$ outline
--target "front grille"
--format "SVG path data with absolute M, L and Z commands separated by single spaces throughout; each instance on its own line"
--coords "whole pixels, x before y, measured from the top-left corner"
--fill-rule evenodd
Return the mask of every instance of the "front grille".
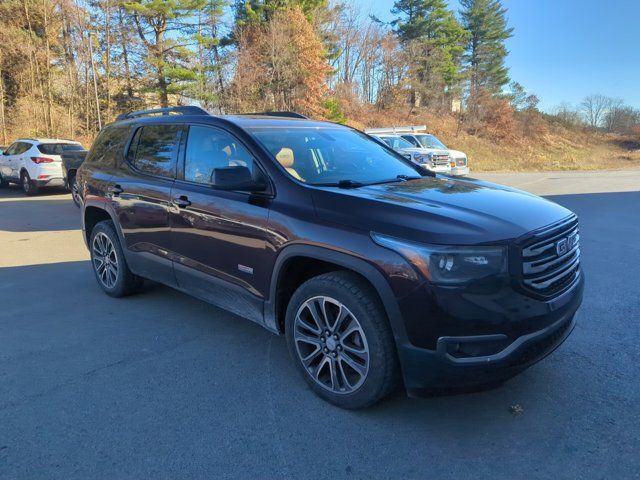
M 523 245 L 521 252 L 522 258 L 522 284 L 525 289 L 536 294 L 544 296 L 553 296 L 563 291 L 573 284 L 579 276 L 580 264 L 579 231 L 578 219 L 574 216 L 569 220 L 542 230 L 537 233 Z
M 440 166 L 448 166 L 449 164 L 449 156 L 447 155 L 433 155 L 431 159 L 431 163 L 433 167 Z

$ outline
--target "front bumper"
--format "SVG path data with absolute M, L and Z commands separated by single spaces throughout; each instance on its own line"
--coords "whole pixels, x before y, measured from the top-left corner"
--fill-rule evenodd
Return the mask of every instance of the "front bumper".
M 451 175 L 458 176 L 465 176 L 469 174 L 470 170 L 468 166 L 457 166 L 451 168 Z
M 511 324 L 489 324 L 480 331 L 467 332 L 459 326 L 452 328 L 453 334 L 439 335 L 433 349 L 409 342 L 397 345 L 403 372 L 405 386 L 410 396 L 420 396 L 437 393 L 453 393 L 479 389 L 497 384 L 514 376 L 541 360 L 564 342 L 575 326 L 575 314 L 582 301 L 583 279 L 582 274 L 579 280 L 569 291 L 548 302 L 539 301 L 536 309 L 530 304 L 521 303 L 523 310 L 509 312 L 512 319 Z M 532 323 L 538 324 L 540 328 L 531 328 Z M 449 317 L 448 324 L 457 320 Z

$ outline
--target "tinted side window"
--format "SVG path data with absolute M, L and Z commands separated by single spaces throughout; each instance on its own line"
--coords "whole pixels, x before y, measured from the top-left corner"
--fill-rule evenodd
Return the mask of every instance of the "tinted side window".
M 19 155 L 25 152 L 31 148 L 32 144 L 25 142 L 18 142 L 15 153 L 17 155 Z
M 64 152 L 73 151 L 80 151 L 84 149 L 81 145 L 77 144 L 63 143 L 48 143 L 44 144 L 39 144 L 37 147 L 40 152 L 44 154 L 55 155 L 60 155 Z
M 253 173 L 253 160 L 251 154 L 230 135 L 224 131 L 213 128 L 201 126 L 190 126 L 186 147 L 184 180 L 200 183 L 212 183 L 212 174 L 214 169 L 238 166 L 245 166 Z
M 115 167 L 118 158 L 122 158 L 124 147 L 129 135 L 130 127 L 107 127 L 102 130 L 97 138 L 94 142 L 87 156 L 85 162 L 89 164 L 108 167 Z
M 173 178 L 175 173 L 177 154 L 182 126 L 176 125 L 153 125 L 143 127 L 139 137 L 135 154 L 133 161 L 134 166 L 141 171 L 149 174 Z
M 419 146 L 419 145 L 418 141 L 414 137 L 410 135 L 405 135 L 407 136 L 401 136 L 405 139 L 411 143 L 415 146 Z
M 9 155 L 15 155 L 16 153 L 16 149 L 18 148 L 19 144 L 19 142 L 16 142 L 12 144 L 6 149 L 6 154 Z

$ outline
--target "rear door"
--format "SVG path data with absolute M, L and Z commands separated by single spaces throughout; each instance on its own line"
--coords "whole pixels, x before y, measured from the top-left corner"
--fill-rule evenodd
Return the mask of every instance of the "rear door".
M 132 270 L 145 277 L 171 285 L 175 284 L 171 256 L 171 243 L 169 227 L 169 209 L 171 197 L 171 189 L 175 179 L 178 152 L 183 129 L 182 124 L 152 124 L 141 126 L 135 131 L 127 151 L 126 160 L 110 179 L 108 191 L 121 228 L 129 254 Z
M 240 165 L 248 167 L 254 176 L 265 175 L 252 154 L 241 142 L 225 130 L 205 125 L 193 125 L 189 127 L 184 156 L 184 166 L 172 190 L 171 222 L 173 245 L 176 254 L 174 268 L 179 287 L 235 313 L 258 322 L 262 322 L 263 302 L 271 272 L 266 270 L 274 261 L 267 258 L 275 255 L 275 248 L 270 244 L 273 240 L 267 229 L 270 201 L 270 197 L 262 194 L 251 194 L 246 192 L 217 190 L 212 180 L 213 169 Z

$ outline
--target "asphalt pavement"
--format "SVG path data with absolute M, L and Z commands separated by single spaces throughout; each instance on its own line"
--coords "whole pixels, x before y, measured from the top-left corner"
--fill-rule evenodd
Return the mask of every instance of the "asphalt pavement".
M 564 345 L 549 357 L 496 390 L 473 394 L 412 400 L 400 393 L 367 411 L 343 411 L 321 401 L 306 386 L 289 359 L 284 340 L 247 321 L 165 287 L 152 285 L 136 296 L 115 300 L 103 294 L 94 280 L 79 228 L 79 213 L 66 193 L 51 193 L 27 199 L 16 189 L 0 190 L 0 479 L 103 479 L 272 478 L 559 479 L 640 479 L 640 212 L 640 169 L 623 173 L 600 172 L 548 175 L 546 180 L 524 174 L 478 175 L 541 193 L 580 215 L 583 265 L 588 281 L 577 327 Z

